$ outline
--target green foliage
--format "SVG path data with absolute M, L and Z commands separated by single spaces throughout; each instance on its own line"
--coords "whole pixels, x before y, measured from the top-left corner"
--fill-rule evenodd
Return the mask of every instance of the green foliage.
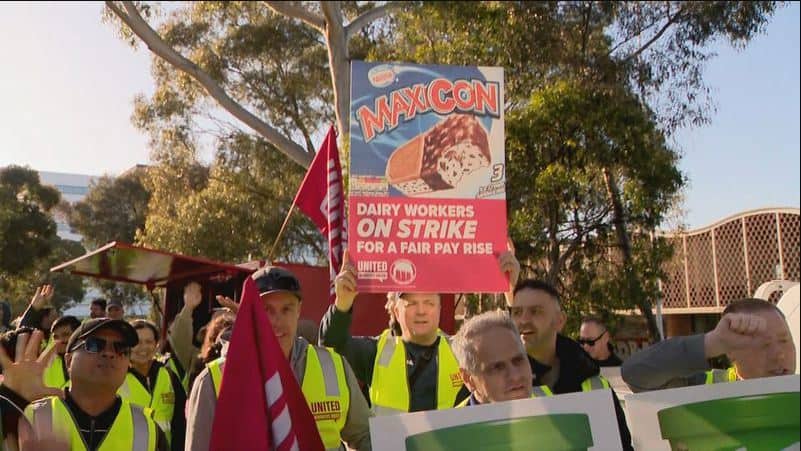
M 147 185 L 154 191 L 144 231 L 138 238 L 139 243 L 156 248 L 230 262 L 240 262 L 249 258 L 260 259 L 267 257 L 303 176 L 303 171 L 262 140 L 240 132 L 222 141 L 216 160 L 208 169 L 197 163 L 189 153 L 162 159 L 149 170 Z M 321 237 L 312 224 L 295 212 L 279 244 L 274 258 L 318 263 L 322 254 Z
M 12 308 L 15 314 L 21 314 L 27 306 L 37 287 L 43 284 L 50 284 L 54 286 L 54 294 L 50 304 L 57 309 L 62 310 L 81 301 L 85 295 L 84 278 L 60 272 L 55 273 L 50 272 L 50 268 L 83 255 L 85 251 L 82 245 L 76 241 L 64 240 L 54 235 L 51 239 L 49 245 L 51 250 L 48 255 L 35 261 L 31 267 L 22 273 L 6 278 L 3 290 L 4 296 L 11 301 Z
M 112 241 L 119 241 L 129 243 L 134 241 L 137 230 L 143 229 L 150 195 L 143 185 L 144 168 L 137 168 L 133 172 L 114 178 L 106 176 L 94 181 L 85 198 L 69 208 L 69 226 L 80 234 L 86 247 L 92 249 Z
M 722 38 L 740 47 L 762 30 L 777 6 L 772 2 L 488 2 L 405 2 L 388 17 L 359 32 L 348 44 L 351 57 L 420 63 L 503 66 L 505 71 L 507 186 L 510 233 L 527 272 L 555 283 L 564 291 L 567 309 L 576 315 L 591 309 L 602 313 L 635 306 L 648 310 L 656 295 L 660 264 L 670 255 L 670 248 L 649 236 L 679 197 L 685 179 L 677 168 L 679 153 L 667 145 L 666 136 L 681 126 L 704 123 L 714 109 L 703 79 L 704 64 L 712 55 L 708 44 Z M 147 183 L 152 196 L 145 230 L 137 238 L 156 247 L 227 260 L 266 254 L 302 175 L 271 147 L 227 119 L 189 76 L 154 58 L 155 94 L 137 99 L 134 123 L 150 135 L 156 164 Z M 258 2 L 197 2 L 173 7 L 158 29 L 166 41 L 210 74 L 233 99 L 313 152 L 312 137 L 321 134 L 332 120 L 332 89 L 327 53 L 322 37 L 299 21 L 280 16 Z M 295 257 L 322 256 L 319 237 L 310 225 L 297 217 L 290 224 L 280 254 Z M 343 10 L 349 18 L 373 6 L 371 2 L 342 2 Z M 196 154 L 211 146 L 215 157 L 209 167 L 197 162 Z M 316 3 L 298 3 L 319 12 Z M 488 304 L 476 297 L 470 304 Z
M 40 260 L 48 256 L 52 251 L 52 247 L 56 234 L 56 225 L 49 213 L 59 202 L 60 194 L 54 187 L 41 185 L 37 171 L 15 165 L 0 169 L 0 281 L 5 281 L 7 277 L 19 275 L 29 270 Z

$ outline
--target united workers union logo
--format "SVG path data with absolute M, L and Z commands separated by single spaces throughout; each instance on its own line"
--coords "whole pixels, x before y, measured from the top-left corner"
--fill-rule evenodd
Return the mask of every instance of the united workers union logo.
M 400 285 L 406 285 L 412 283 L 416 277 L 416 267 L 411 261 L 404 259 L 398 259 L 392 263 L 390 271 L 390 276 L 394 282 Z

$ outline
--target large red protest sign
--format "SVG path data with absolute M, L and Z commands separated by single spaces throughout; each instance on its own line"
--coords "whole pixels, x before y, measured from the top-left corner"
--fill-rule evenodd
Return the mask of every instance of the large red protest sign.
M 357 269 L 358 290 L 364 292 L 406 291 L 431 292 L 500 292 L 508 289 L 508 283 L 498 267 L 497 256 L 506 249 L 505 169 L 503 103 L 503 72 L 501 68 L 391 64 L 353 62 L 352 67 L 349 207 L 348 224 L 350 239 L 348 249 Z

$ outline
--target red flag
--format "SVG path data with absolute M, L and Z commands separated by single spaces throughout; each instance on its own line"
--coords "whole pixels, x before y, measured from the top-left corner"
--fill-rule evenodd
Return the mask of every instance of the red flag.
M 347 236 L 345 216 L 344 187 L 338 149 L 336 139 L 335 128 L 331 126 L 321 147 L 318 151 L 306 174 L 293 202 L 299 209 L 317 225 L 322 234 L 328 237 L 330 278 L 330 291 L 329 299 L 332 304 L 335 298 L 334 286 L 333 282 L 341 267 L 343 251 L 347 245 Z
M 299 450 L 324 450 L 323 445 L 313 417 L 287 359 L 283 355 L 257 291 L 257 287 L 251 278 L 246 278 L 226 360 L 218 400 L 216 405 L 210 447 L 210 451 L 237 450 L 276 450 L 280 451 Z

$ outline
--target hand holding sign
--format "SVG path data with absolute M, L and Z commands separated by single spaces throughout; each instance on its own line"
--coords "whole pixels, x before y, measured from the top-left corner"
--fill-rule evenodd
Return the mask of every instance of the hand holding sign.
M 504 293 L 506 299 L 507 305 L 511 305 L 514 289 L 519 277 L 521 269 L 519 261 L 516 259 L 515 254 L 514 246 L 510 238 L 507 238 L 507 244 L 508 250 L 499 255 L 499 262 L 500 268 L 503 273 L 508 275 L 508 279 L 509 287 L 508 291 Z
M 356 269 L 349 260 L 349 252 L 346 250 L 343 255 L 342 269 L 335 279 L 335 285 L 336 299 L 335 304 L 337 309 L 345 313 L 350 310 L 357 294 Z

